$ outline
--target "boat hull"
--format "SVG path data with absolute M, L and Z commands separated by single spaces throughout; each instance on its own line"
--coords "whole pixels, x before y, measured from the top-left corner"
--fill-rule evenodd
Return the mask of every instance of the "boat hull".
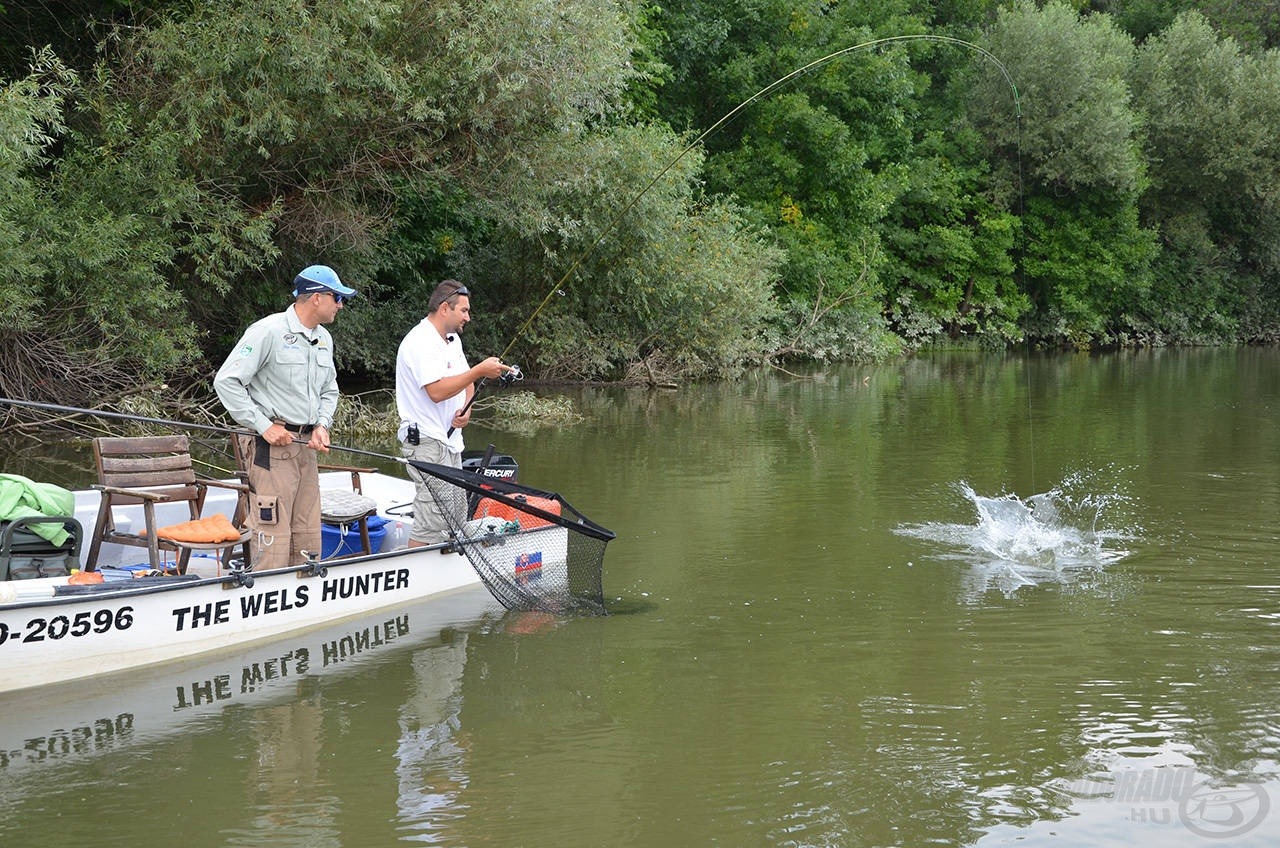
M 19 598 L 0 606 L 0 693 L 182 659 L 241 646 L 474 587 L 479 580 L 466 557 L 433 549 L 405 549 L 393 552 L 331 562 L 318 571 L 299 566 L 254 574 L 251 587 L 229 576 L 190 579 L 156 578 L 146 585 L 102 584 L 83 594 L 31 597 L 62 579 L 21 581 Z

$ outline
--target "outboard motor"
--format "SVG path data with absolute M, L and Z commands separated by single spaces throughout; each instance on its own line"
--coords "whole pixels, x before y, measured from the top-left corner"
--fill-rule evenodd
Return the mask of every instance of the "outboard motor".
M 495 446 L 490 444 L 485 451 L 470 450 L 463 453 L 462 469 L 484 477 L 498 479 L 509 482 L 516 482 L 518 471 L 518 463 L 511 455 L 495 453 Z M 467 513 L 469 517 L 473 515 L 481 499 L 480 495 L 473 493 L 468 495 Z
M 486 451 L 469 450 L 463 452 L 462 465 L 463 470 L 470 471 L 486 477 L 498 478 L 509 482 L 516 482 L 518 474 L 518 462 L 510 455 L 496 453 L 494 445 L 489 445 Z

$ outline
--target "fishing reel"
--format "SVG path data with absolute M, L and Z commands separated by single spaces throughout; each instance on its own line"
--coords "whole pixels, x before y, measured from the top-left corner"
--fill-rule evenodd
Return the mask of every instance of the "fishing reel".
M 524 376 L 518 365 L 513 364 L 509 365 L 510 370 L 502 374 L 499 378 L 500 385 L 505 388 L 518 381 L 522 380 Z

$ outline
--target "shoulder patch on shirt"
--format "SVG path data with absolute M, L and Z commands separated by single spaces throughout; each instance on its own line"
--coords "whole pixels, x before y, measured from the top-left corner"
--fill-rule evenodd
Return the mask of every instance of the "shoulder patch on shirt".
M 243 345 L 239 351 L 239 357 L 244 358 L 249 357 L 253 352 L 253 346 L 249 344 Z

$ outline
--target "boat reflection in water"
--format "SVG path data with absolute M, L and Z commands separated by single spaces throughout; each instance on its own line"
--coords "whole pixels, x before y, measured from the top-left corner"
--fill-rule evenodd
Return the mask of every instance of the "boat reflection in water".
M 347 674 L 405 651 L 440 645 L 451 629 L 469 627 L 502 610 L 485 589 L 477 585 L 448 596 L 355 619 L 196 662 L 175 663 L 64 684 L 0 695 L 0 794 L 12 800 L 74 766 L 103 755 L 184 732 L 225 710 L 244 707 L 296 706 L 301 687 L 325 677 Z M 442 690 L 425 693 L 414 702 L 425 713 L 425 699 L 446 699 L 457 686 L 456 676 L 431 682 Z M 462 662 L 461 649 L 450 643 L 444 652 L 458 665 Z M 273 760 L 268 739 L 258 759 Z M 288 744 L 279 746 L 275 756 L 301 755 L 287 753 Z M 280 737 L 298 739 L 298 729 L 289 729 Z
M 467 649 L 465 634 L 457 634 L 457 638 L 430 651 L 420 651 L 412 657 L 414 693 L 399 711 L 399 739 L 396 751 L 398 792 L 398 828 L 406 840 L 434 842 L 457 805 L 457 797 L 467 786 L 466 752 L 459 741 L 462 705 L 462 681 Z

